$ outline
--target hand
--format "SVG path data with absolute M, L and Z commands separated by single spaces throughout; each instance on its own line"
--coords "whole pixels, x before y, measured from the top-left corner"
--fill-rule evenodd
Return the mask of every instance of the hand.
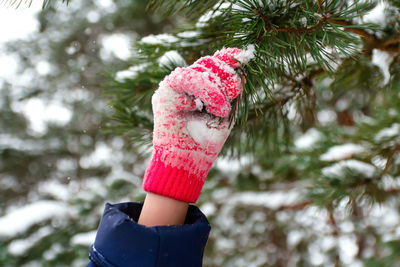
M 241 54 L 242 50 L 235 48 L 229 48 L 217 52 L 213 55 L 201 58 L 189 67 L 176 69 L 161 82 L 152 99 L 154 118 L 153 145 L 153 153 L 151 161 L 145 175 L 144 190 L 178 200 L 191 203 L 196 202 L 209 170 L 212 164 L 219 153 L 233 126 L 233 122 L 229 125 L 228 117 L 231 110 L 231 103 L 242 91 L 241 79 L 233 68 L 239 67 L 240 63 L 234 59 Z

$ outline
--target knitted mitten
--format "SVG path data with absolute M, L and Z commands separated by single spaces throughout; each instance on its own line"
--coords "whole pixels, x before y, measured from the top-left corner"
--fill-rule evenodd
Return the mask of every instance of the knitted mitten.
M 240 63 L 236 60 L 243 51 L 234 47 L 217 51 L 214 55 L 201 58 L 192 65 L 184 68 L 177 68 L 160 83 L 152 98 L 152 104 L 154 117 L 153 148 L 152 158 L 146 171 L 143 186 L 145 191 L 154 193 L 186 202 L 193 203 L 198 199 L 208 172 L 221 149 L 231 130 L 233 123 L 229 126 L 228 116 L 231 110 L 231 103 L 242 91 L 241 79 L 235 71 L 234 67 L 240 67 Z M 221 123 L 219 118 L 225 118 Z

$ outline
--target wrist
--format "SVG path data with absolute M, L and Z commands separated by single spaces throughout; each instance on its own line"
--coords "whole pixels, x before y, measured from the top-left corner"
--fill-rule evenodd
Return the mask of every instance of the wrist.
M 139 218 L 138 223 L 144 225 L 148 227 L 154 226 L 169 225 L 180 225 L 184 224 L 185 219 L 188 208 L 188 203 L 152 193 L 148 193 L 144 202 L 142 210 Z

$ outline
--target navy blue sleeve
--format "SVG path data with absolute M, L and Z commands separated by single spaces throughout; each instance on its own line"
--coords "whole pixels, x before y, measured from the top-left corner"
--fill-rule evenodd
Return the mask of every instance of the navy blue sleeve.
M 113 205 L 107 203 L 99 226 L 94 244 L 91 248 L 89 256 L 90 262 L 88 267 L 122 267 L 126 266 L 145 267 L 186 267 L 191 266 L 195 267 L 202 266 L 202 262 L 203 254 L 210 230 L 210 226 L 204 214 L 195 206 L 190 205 L 188 211 L 184 225 L 176 226 L 162 226 L 146 227 L 137 223 L 142 207 L 143 203 L 136 203 L 128 202 Z

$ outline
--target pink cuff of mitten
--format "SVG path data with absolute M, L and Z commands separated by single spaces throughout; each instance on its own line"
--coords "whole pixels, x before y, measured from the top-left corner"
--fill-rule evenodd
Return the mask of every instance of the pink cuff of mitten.
M 209 163 L 205 170 L 200 170 L 196 165 L 196 163 L 189 158 L 180 157 L 172 153 L 163 153 L 162 147 L 157 149 L 154 149 L 151 161 L 146 171 L 143 185 L 143 189 L 147 192 L 154 193 L 185 202 L 192 203 L 196 202 L 200 194 L 209 170 L 213 162 Z M 174 166 L 163 162 L 170 161 L 175 162 Z M 177 157 L 173 159 L 165 159 L 163 155 L 170 157 Z

